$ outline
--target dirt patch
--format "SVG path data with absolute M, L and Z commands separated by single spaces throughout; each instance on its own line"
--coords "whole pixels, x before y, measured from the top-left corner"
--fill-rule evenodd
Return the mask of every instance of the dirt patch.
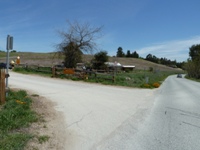
M 61 113 L 61 112 L 56 111 L 54 108 L 55 104 L 49 100 L 48 100 L 44 97 L 31 93 L 28 93 L 33 101 L 32 106 L 32 110 L 34 110 L 39 116 L 39 121 L 32 124 L 31 125 L 28 129 L 29 133 L 35 136 L 34 137 L 34 138 L 30 140 L 25 148 L 25 150 L 56 150 L 64 150 L 65 140 L 66 142 L 65 131 L 65 123 L 64 118 Z

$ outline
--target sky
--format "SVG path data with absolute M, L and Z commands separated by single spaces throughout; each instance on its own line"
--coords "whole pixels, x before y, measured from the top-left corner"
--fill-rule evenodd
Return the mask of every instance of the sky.
M 8 34 L 14 37 L 13 49 L 22 52 L 52 52 L 56 51 L 55 45 L 56 45 L 63 41 L 58 31 L 67 31 L 67 20 L 72 22 L 77 21 L 81 23 L 87 22 L 95 27 L 103 26 L 101 38 L 96 41 L 99 50 L 107 51 L 109 56 L 115 56 L 117 51 L 118 47 L 122 47 L 124 53 L 126 54 L 128 49 L 132 52 L 136 51 L 141 57 L 145 58 L 149 53 L 159 58 L 164 57 L 171 60 L 175 60 L 179 62 L 186 61 L 189 57 L 189 48 L 195 44 L 200 44 L 200 8 L 199 10 L 200 0 L 75 0 L 0 0 L 0 50 L 6 50 L 6 39 Z

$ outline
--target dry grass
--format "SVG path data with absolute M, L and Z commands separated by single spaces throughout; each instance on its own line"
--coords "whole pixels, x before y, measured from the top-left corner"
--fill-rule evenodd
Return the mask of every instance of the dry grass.
M 55 53 L 41 53 L 23 52 L 18 52 L 14 53 L 10 53 L 10 60 L 16 60 L 17 56 L 20 56 L 21 60 L 20 58 L 22 64 L 36 65 L 47 66 L 52 66 L 56 64 L 60 64 L 63 60 L 63 57 L 58 57 L 60 56 L 55 55 Z M 155 69 L 153 70 L 170 71 L 174 71 L 181 70 L 177 68 L 173 68 L 158 64 L 147 61 L 142 59 L 132 58 L 123 58 L 113 57 L 109 57 L 109 61 L 111 62 L 115 62 L 116 61 L 122 64 L 123 65 L 132 65 L 136 66 L 136 69 L 143 70 L 147 70 L 151 67 Z M 89 63 L 93 58 L 93 56 L 91 55 L 83 55 L 83 62 L 85 62 Z M 6 53 L 4 53 L 0 52 L 0 62 L 4 62 L 6 59 Z

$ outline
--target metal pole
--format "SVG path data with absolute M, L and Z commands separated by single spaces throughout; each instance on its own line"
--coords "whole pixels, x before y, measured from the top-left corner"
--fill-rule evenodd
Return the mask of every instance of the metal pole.
M 7 51 L 6 64 L 6 76 L 8 74 L 9 60 L 9 47 L 10 39 L 10 35 L 8 35 L 7 38 L 7 48 L 6 46 Z M 6 79 L 6 98 L 8 95 L 8 89 L 7 91 L 8 87 L 8 76 Z
M 7 63 L 6 70 L 6 98 L 8 95 L 8 83 L 9 71 L 8 73 L 9 65 L 9 50 L 12 50 L 13 48 L 13 37 L 9 35 L 7 37 L 7 45 L 6 46 L 7 52 L 6 65 Z
M 7 65 L 6 68 L 6 74 L 8 74 L 9 64 L 9 50 L 7 50 L 6 64 Z M 6 78 L 6 88 L 8 88 L 8 78 Z

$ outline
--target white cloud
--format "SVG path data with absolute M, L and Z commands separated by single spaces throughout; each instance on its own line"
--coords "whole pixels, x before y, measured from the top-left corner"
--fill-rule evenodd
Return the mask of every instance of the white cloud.
M 180 61 L 186 61 L 189 56 L 189 47 L 190 47 L 195 44 L 200 44 L 200 36 L 196 36 L 189 39 L 182 40 L 178 40 L 166 42 L 154 44 L 154 45 L 142 48 L 137 50 L 137 51 L 142 57 L 146 57 L 149 53 L 156 56 L 157 57 L 162 58 L 160 57 L 164 57 L 168 59 Z

